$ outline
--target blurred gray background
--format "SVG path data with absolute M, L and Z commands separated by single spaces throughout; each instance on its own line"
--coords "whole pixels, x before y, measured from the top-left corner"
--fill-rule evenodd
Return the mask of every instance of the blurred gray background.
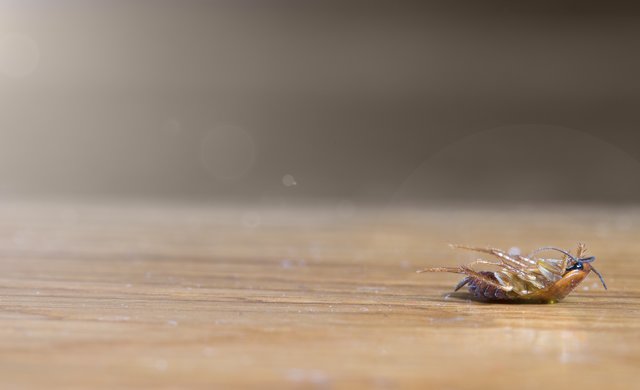
M 626 3 L 475 1 L 402 2 L 206 1 L 0 1 L 0 197 L 4 199 L 148 199 L 267 204 L 287 202 L 406 203 L 439 202 L 564 202 L 635 203 L 640 202 L 640 76 L 640 12 Z

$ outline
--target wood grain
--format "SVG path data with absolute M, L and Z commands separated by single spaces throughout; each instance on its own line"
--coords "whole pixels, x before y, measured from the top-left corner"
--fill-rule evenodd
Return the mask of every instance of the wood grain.
M 497 388 L 522 389 L 557 388 L 635 388 L 640 362 L 640 210 L 635 208 L 522 207 L 502 208 L 443 207 L 434 209 L 326 207 L 306 208 L 252 208 L 211 206 L 6 204 L 0 208 L 0 388 L 211 388 L 252 387 Z M 476 255 L 450 249 L 447 242 L 528 250 L 547 245 L 574 248 L 578 241 L 586 242 L 610 288 L 605 292 L 592 275 L 572 295 L 557 305 L 499 305 L 478 303 L 448 295 L 457 280 L 456 275 L 414 273 L 417 268 L 470 262 Z

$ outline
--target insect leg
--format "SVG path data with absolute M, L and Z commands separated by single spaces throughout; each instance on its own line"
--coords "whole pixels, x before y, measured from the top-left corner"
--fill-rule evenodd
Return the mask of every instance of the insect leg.
M 454 289 L 454 291 L 457 291 L 468 283 L 470 282 L 471 278 L 467 276 L 458 283 Z
M 503 252 L 497 249 L 487 249 L 479 248 L 463 247 L 459 248 L 480 251 L 484 253 L 489 253 L 500 257 L 500 263 L 486 261 L 486 260 L 479 259 L 467 265 L 469 266 L 477 263 L 495 265 L 504 269 L 519 275 L 523 280 L 531 280 L 532 276 L 527 272 L 529 267 L 525 264 L 514 260 Z M 504 256 L 500 256 L 496 253 L 500 253 Z
M 503 262 L 493 262 L 482 259 L 478 259 L 468 264 L 467 265 L 467 266 L 471 266 L 477 264 L 484 264 L 493 265 L 501 267 L 506 267 Z
M 513 273 L 518 274 L 521 278 L 529 280 L 531 278 L 526 272 L 503 260 L 500 260 L 500 262 L 494 262 L 488 261 L 481 259 L 475 261 L 466 265 L 468 267 L 477 264 L 485 264 L 497 266 L 501 268 L 502 270 Z
M 485 262 L 487 264 L 497 265 L 505 270 L 518 275 L 523 280 L 525 280 L 541 286 L 536 280 L 535 275 L 530 271 L 538 271 L 537 263 L 527 258 L 519 256 L 520 259 L 528 262 L 532 264 L 527 264 L 522 261 L 515 260 L 513 257 L 498 249 L 489 248 L 485 249 L 484 248 L 462 247 L 460 248 L 478 251 L 491 254 L 500 258 L 500 264 Z M 471 263 L 472 264 L 477 263 L 478 261 Z
M 461 268 L 463 267 L 436 267 L 432 268 L 428 268 L 416 271 L 417 273 L 432 272 L 447 272 L 464 274 L 466 272 Z
M 510 263 L 518 267 L 523 268 L 529 266 L 524 262 L 520 261 L 514 258 L 503 251 L 499 249 L 493 248 L 489 248 L 471 247 L 462 245 L 450 244 L 454 248 L 456 248 L 484 253 L 486 253 L 498 257 L 506 263 Z

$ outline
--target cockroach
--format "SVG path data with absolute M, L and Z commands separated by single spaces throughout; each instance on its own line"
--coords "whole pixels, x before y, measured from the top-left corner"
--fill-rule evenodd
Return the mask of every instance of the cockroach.
M 593 271 L 599 278 L 606 291 L 607 287 L 602 276 L 592 265 L 595 260 L 594 256 L 585 257 L 585 245 L 580 243 L 577 248 L 575 256 L 566 250 L 553 247 L 543 247 L 535 250 L 526 256 L 506 252 L 499 249 L 472 247 L 460 245 L 451 245 L 452 247 L 489 254 L 497 258 L 497 262 L 479 259 L 469 264 L 456 267 L 440 267 L 423 269 L 416 272 L 447 272 L 467 275 L 456 285 L 454 292 L 467 285 L 473 299 L 488 302 L 519 303 L 555 303 L 564 298 Z M 476 264 L 485 264 L 497 267 L 498 271 L 476 271 L 470 267 Z M 538 257 L 537 253 L 555 251 L 564 256 L 560 259 Z

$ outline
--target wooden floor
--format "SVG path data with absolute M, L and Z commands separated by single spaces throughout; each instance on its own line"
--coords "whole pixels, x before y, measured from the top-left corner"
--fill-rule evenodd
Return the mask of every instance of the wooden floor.
M 263 209 L 235 207 L 212 207 L 7 204 L 0 206 L 0 388 L 219 388 L 346 387 L 457 389 L 623 389 L 640 388 L 640 208 L 521 208 L 359 209 L 343 204 L 337 207 Z M 413 271 L 426 266 L 463 264 L 477 258 L 471 253 L 451 250 L 447 242 L 528 250 L 549 244 L 573 249 L 578 241 L 586 242 L 610 288 L 605 292 L 593 274 L 562 303 L 551 305 L 486 305 L 448 295 L 459 278 L 446 274 L 417 274 Z

